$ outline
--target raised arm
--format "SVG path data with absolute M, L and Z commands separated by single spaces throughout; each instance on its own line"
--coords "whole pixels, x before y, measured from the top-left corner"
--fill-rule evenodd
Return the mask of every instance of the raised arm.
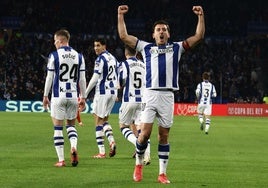
M 135 49 L 136 44 L 138 39 L 134 36 L 128 34 L 124 18 L 124 13 L 125 15 L 128 11 L 128 6 L 126 5 L 122 5 L 118 7 L 118 31 L 120 39 L 127 45 Z
M 188 45 L 190 48 L 193 47 L 204 38 L 205 30 L 205 25 L 204 14 L 203 10 L 201 6 L 193 6 L 192 11 L 193 9 L 193 11 L 198 17 L 198 21 L 196 29 L 195 35 L 192 36 L 186 39 L 186 41 L 188 44 Z

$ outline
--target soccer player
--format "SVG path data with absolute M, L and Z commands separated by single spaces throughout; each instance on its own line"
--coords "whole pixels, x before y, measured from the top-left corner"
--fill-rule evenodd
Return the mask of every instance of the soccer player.
M 118 63 L 117 59 L 110 53 L 106 49 L 106 41 L 102 38 L 94 40 L 94 48 L 95 52 L 98 56 L 95 61 L 94 73 L 87 87 L 86 92 L 86 97 L 95 86 L 95 93 L 93 101 L 93 109 L 92 109 L 95 121 L 96 131 L 96 141 L 100 152 L 92 157 L 97 158 L 104 158 L 106 157 L 104 141 L 104 135 L 106 136 L 109 142 L 110 149 L 109 156 L 112 157 L 116 154 L 116 145 L 111 125 L 109 124 L 108 119 L 117 98 L 118 80 L 118 72 L 117 74 Z
M 156 21 L 153 27 L 153 31 L 152 36 L 155 42 L 151 43 L 140 40 L 136 37 L 128 34 L 123 16 L 128 12 L 129 8 L 127 5 L 122 5 L 118 7 L 118 29 L 119 35 L 122 41 L 142 54 L 146 67 L 146 71 L 145 90 L 143 96 L 143 100 L 141 118 L 141 132 L 136 143 L 136 161 L 133 176 L 134 181 L 138 182 L 142 180 L 143 161 L 145 149 L 146 149 L 152 130 L 155 117 L 158 123 L 158 145 L 159 171 L 158 182 L 165 184 L 170 183 L 166 173 L 168 163 L 170 147 L 168 139 L 170 128 L 173 122 L 174 100 L 174 91 L 179 89 L 178 81 L 179 75 L 179 62 L 182 53 L 194 46 L 202 40 L 204 36 L 205 30 L 204 14 L 201 6 L 193 6 L 192 10 L 198 16 L 198 21 L 195 34 L 183 41 L 177 42 L 169 42 L 170 34 L 170 29 L 168 23 L 163 20 Z
M 120 129 L 125 138 L 136 146 L 137 135 L 140 131 L 140 117 L 141 109 L 142 95 L 144 87 L 145 66 L 144 62 L 136 58 L 136 50 L 126 45 L 125 48 L 125 54 L 126 60 L 120 63 L 119 70 L 119 84 L 120 88 L 123 88 L 122 104 L 119 110 L 119 121 Z M 151 148 L 147 147 L 147 151 L 144 160 L 144 164 L 150 164 L 150 149 Z M 133 123 L 135 127 L 131 127 L 137 130 L 136 136 L 133 132 L 130 127 Z
M 70 34 L 67 30 L 62 29 L 55 32 L 54 37 L 54 44 L 57 50 L 53 52 L 49 55 L 47 67 L 47 73 L 44 90 L 43 103 L 44 108 L 47 109 L 49 104 L 50 103 L 52 121 L 54 125 L 54 144 L 58 158 L 58 162 L 53 166 L 60 167 L 65 166 L 64 149 L 63 124 L 66 118 L 66 129 L 71 147 L 71 162 L 73 167 L 77 166 L 78 162 L 77 144 L 78 136 L 75 124 L 78 108 L 84 109 L 85 105 L 86 92 L 85 64 L 83 55 L 79 53 L 71 47 L 69 46 Z M 51 104 L 48 97 L 50 90 L 52 90 L 51 99 Z M 80 94 L 81 98 L 79 104 L 77 98 Z
M 211 121 L 210 118 L 210 116 L 212 112 L 212 98 L 217 96 L 217 94 L 215 88 L 213 84 L 209 82 L 210 78 L 210 76 L 208 72 L 204 72 L 202 75 L 202 77 L 203 81 L 197 85 L 196 91 L 195 91 L 198 102 L 197 110 L 198 114 L 198 118 L 200 123 L 200 128 L 203 132 L 204 126 L 204 122 L 205 124 L 205 134 L 208 134 L 209 129 Z M 205 118 L 205 122 L 204 120 Z

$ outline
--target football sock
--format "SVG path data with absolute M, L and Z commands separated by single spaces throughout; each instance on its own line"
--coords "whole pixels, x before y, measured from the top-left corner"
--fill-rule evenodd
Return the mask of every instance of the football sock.
M 150 156 L 150 140 L 149 138 L 147 147 L 145 151 L 145 155 Z
M 68 137 L 70 141 L 71 148 L 75 147 L 73 148 L 77 149 L 77 144 L 78 136 L 77 131 L 75 127 L 71 125 L 66 125 L 66 129 Z
M 148 142 L 145 142 L 147 143 L 143 145 L 139 143 L 138 142 L 137 140 L 136 143 L 136 165 L 141 165 L 143 164 L 144 154 L 148 144 Z
M 170 146 L 169 144 L 163 145 L 159 144 L 158 147 L 159 164 L 159 174 L 163 174 L 162 173 L 166 174 L 167 165 L 168 165 L 169 156 Z
M 54 128 L 54 144 L 56 151 L 59 161 L 64 161 L 64 145 L 63 130 L 63 126 L 59 126 L 55 125 Z
M 198 115 L 198 118 L 201 125 L 204 121 L 203 116 L 204 115 Z
M 136 142 L 137 138 L 136 137 L 131 130 L 127 127 L 123 127 L 122 129 L 121 127 L 121 132 L 126 139 L 133 144 L 136 145 Z
M 98 125 L 97 127 L 96 125 L 96 141 L 99 149 L 99 153 L 101 154 L 105 154 L 104 139 L 104 134 L 102 125 Z
M 111 124 L 110 126 L 108 122 L 105 122 L 103 125 L 103 129 L 104 133 L 108 140 L 110 144 L 115 141 L 114 138 L 112 129 Z
M 207 118 L 206 121 L 205 132 L 208 132 L 209 131 L 210 123 L 211 122 L 209 118 Z

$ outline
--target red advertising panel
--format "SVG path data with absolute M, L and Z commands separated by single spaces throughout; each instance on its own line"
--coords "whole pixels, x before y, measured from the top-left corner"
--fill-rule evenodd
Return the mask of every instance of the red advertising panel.
M 186 116 L 187 115 L 196 115 L 197 113 L 197 104 L 179 103 L 175 103 L 174 110 L 174 115 L 182 115 Z M 226 116 L 227 114 L 227 105 L 225 104 L 213 104 L 212 107 L 212 115 L 219 116 Z
M 227 115 L 232 116 L 260 116 L 265 117 L 263 116 L 268 116 L 268 105 L 266 104 L 235 104 L 231 103 L 233 104 L 227 104 Z
M 174 110 L 174 115 L 185 115 L 183 116 L 189 115 L 193 115 L 197 114 L 197 104 L 189 104 L 179 103 L 175 103 Z
M 212 115 L 217 116 L 227 116 L 227 105 L 225 104 L 213 104 L 212 107 Z
M 217 116 L 249 116 L 264 117 L 268 117 L 268 105 L 266 104 L 241 104 L 231 103 L 229 104 L 213 104 L 212 107 L 212 115 Z M 196 115 L 197 113 L 197 104 L 176 103 L 174 107 L 174 115 L 185 115 L 183 116 L 190 115 Z

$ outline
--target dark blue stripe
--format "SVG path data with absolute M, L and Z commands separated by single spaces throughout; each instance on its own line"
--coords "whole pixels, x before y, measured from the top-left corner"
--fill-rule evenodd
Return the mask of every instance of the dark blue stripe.
M 61 136 L 56 136 L 55 135 L 54 140 L 56 140 L 65 139 Z
M 63 126 L 54 126 L 54 130 L 63 130 Z
M 168 144 L 164 145 L 160 145 L 159 143 L 158 147 L 158 151 L 161 152 L 169 152 L 170 150 L 170 145 Z
M 68 138 L 71 139 L 69 138 L 76 137 L 77 139 L 77 134 L 68 134 Z
M 142 145 L 137 142 L 136 141 L 136 146 L 138 150 L 145 150 L 147 147 L 148 143 L 147 143 L 143 145 Z
M 159 157 L 159 159 L 168 159 L 170 157 L 167 155 L 158 155 Z
M 127 102 L 129 101 L 129 76 L 130 72 L 129 65 L 127 61 L 124 62 L 126 67 L 127 73 L 126 83 L 124 97 L 124 101 Z
M 71 84 L 70 83 L 66 83 L 66 87 L 67 91 L 69 89 L 71 89 Z M 70 93 L 66 92 L 66 97 L 68 98 L 72 98 L 72 93 Z
M 158 81 L 160 87 L 165 87 L 166 85 L 166 65 L 167 67 L 166 62 L 166 53 L 162 53 L 164 54 L 158 54 Z M 164 46 L 160 46 L 159 49 L 166 49 L 166 47 Z
M 59 52 L 56 51 L 52 52 L 53 57 L 54 55 L 54 62 L 55 74 L 55 78 L 53 84 L 53 93 L 54 97 L 59 97 L 59 60 L 58 53 Z
M 77 89 L 77 97 L 79 97 L 80 89 L 79 85 L 80 77 L 80 71 L 84 71 L 86 70 L 81 70 L 82 60 L 83 57 L 82 54 L 78 54 L 78 61 L 79 59 L 78 64 L 77 78 L 76 83 L 78 87 L 76 87 Z
M 141 97 L 136 97 L 136 102 L 141 102 L 142 101 Z
M 154 44 L 150 44 L 148 45 L 144 48 L 145 54 L 145 61 L 144 61 L 146 65 L 146 88 L 151 87 L 152 83 L 151 76 L 151 56 L 150 49 L 153 45 Z
M 103 73 L 102 71 L 103 78 L 100 83 L 100 88 L 99 86 L 100 90 L 100 94 L 105 94 L 106 90 L 105 85 L 106 78 L 108 74 L 108 62 L 105 58 L 104 56 L 100 56 L 100 60 L 98 61 L 102 60 L 104 62 L 103 65 Z
M 101 126 L 97 126 L 96 129 L 96 131 L 100 131 L 104 128 Z
M 176 43 L 174 43 L 173 46 L 173 71 L 172 86 L 175 88 L 177 88 L 178 86 L 179 68 L 179 64 L 178 57 L 179 59 L 178 55 L 180 46 Z
M 64 142 L 57 142 L 59 143 L 54 143 L 55 146 L 60 146 L 64 145 Z

